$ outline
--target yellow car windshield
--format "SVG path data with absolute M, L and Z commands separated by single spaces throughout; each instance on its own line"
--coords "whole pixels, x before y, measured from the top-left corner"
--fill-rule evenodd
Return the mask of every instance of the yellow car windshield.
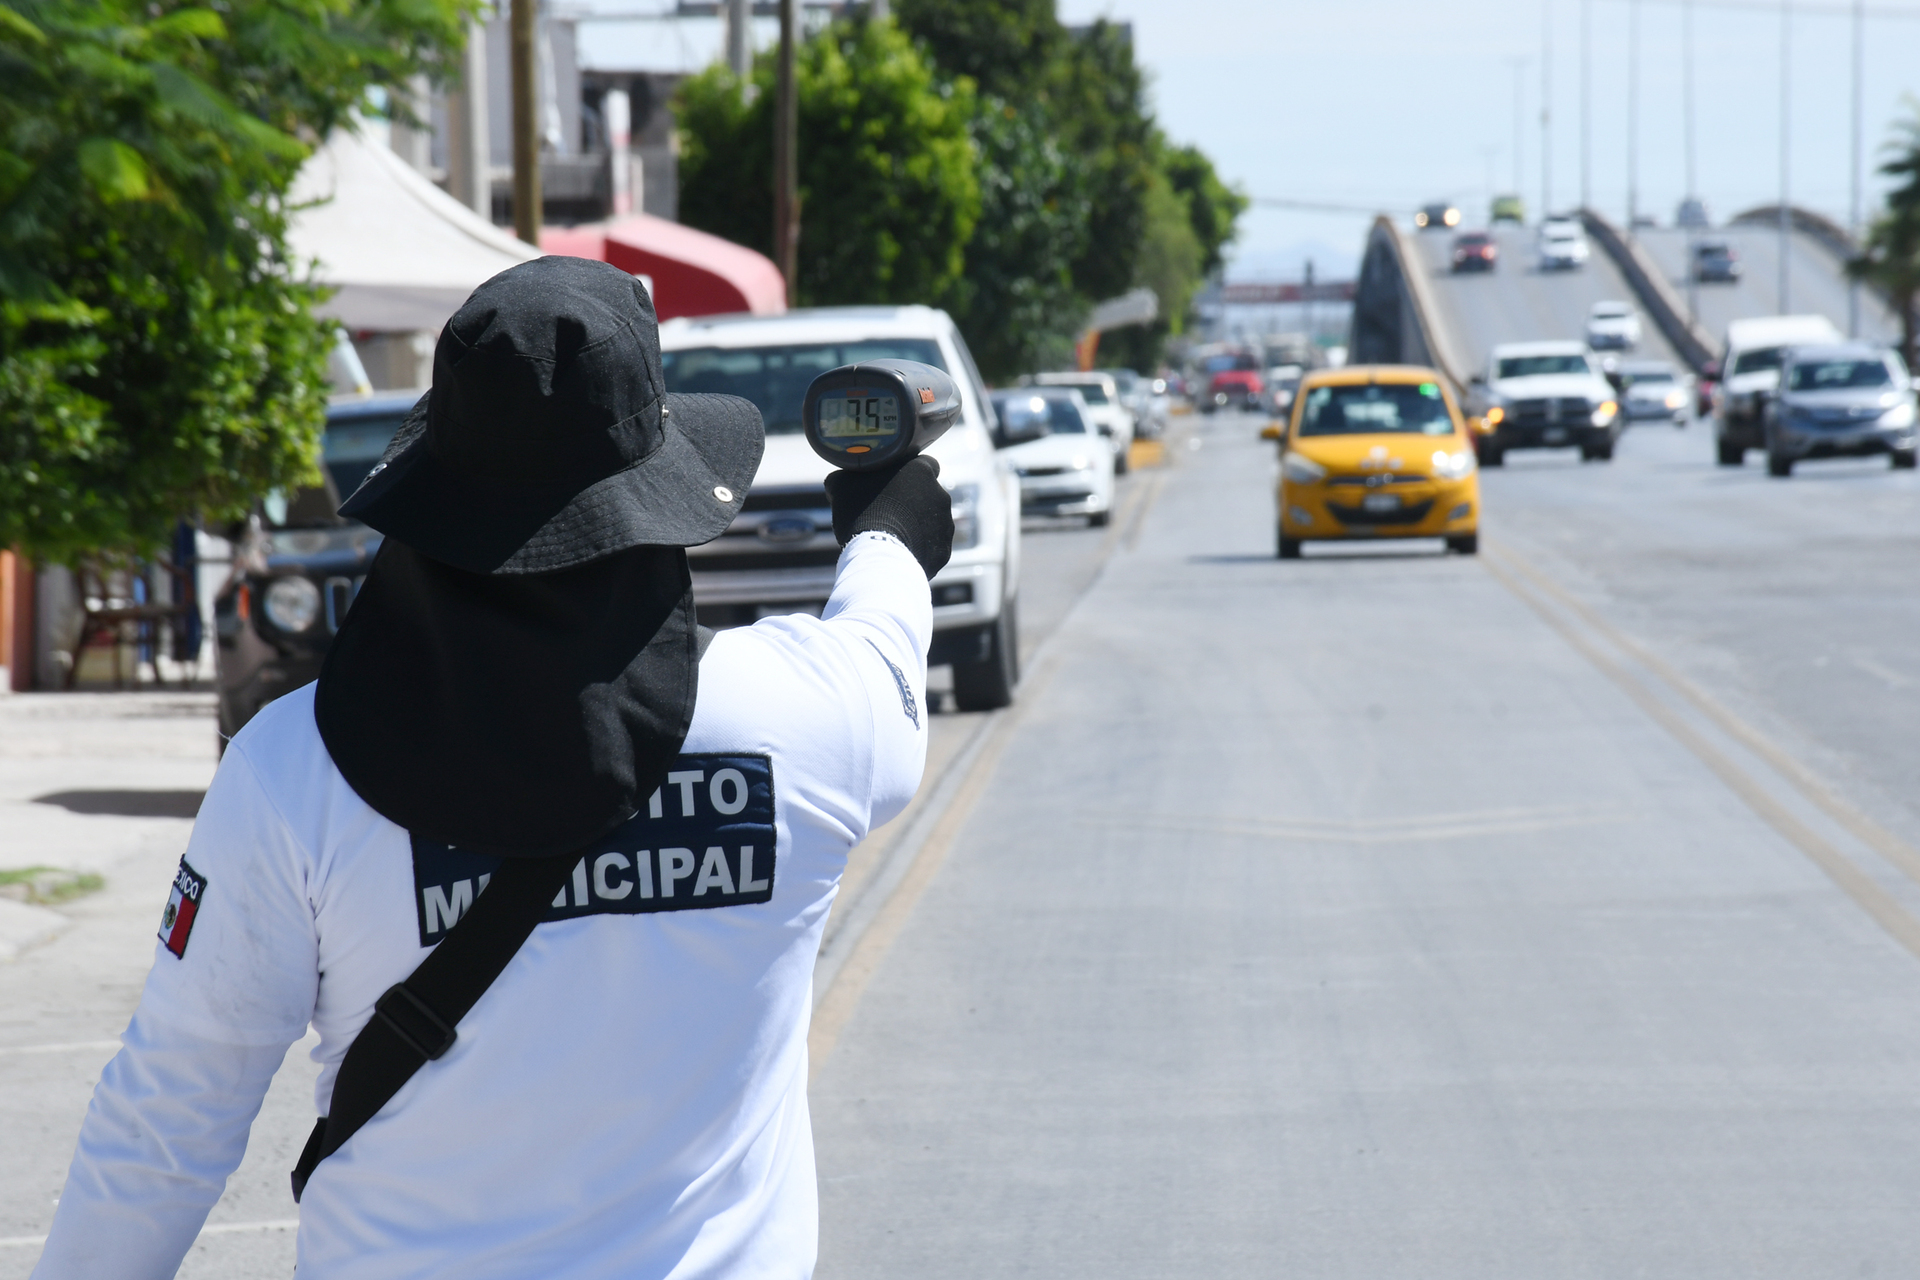
M 1450 435 L 1455 431 L 1451 415 L 1436 383 L 1410 383 L 1318 386 L 1308 391 L 1298 434 L 1302 436 L 1373 434 L 1399 434 Z

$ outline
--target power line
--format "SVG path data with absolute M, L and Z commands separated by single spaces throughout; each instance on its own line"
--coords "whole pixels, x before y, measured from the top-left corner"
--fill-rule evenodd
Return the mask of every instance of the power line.
M 1852 19 L 1856 16 L 1902 20 L 1920 20 L 1920 6 L 1855 6 L 1848 4 L 1794 4 L 1795 17 L 1836 17 Z M 1778 16 L 1780 6 L 1767 0 L 1693 0 L 1699 7 L 1748 12 Z M 1684 8 L 1690 0 L 1645 0 L 1645 3 Z M 1630 3 L 1632 0 L 1609 0 L 1614 3 Z
M 1253 206 L 1312 212 L 1345 213 L 1373 215 L 1406 211 L 1403 207 L 1380 204 L 1364 205 L 1322 201 L 1287 199 L 1255 196 L 1249 199 Z

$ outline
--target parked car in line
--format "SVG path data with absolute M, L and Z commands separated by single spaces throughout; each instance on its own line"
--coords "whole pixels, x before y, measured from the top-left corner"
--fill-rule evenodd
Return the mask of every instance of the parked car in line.
M 1778 388 L 1780 367 L 1786 349 L 1793 346 L 1842 344 L 1844 338 L 1830 320 L 1818 314 L 1753 318 L 1733 321 L 1728 327 L 1721 360 L 1722 374 L 1714 394 L 1714 412 L 1717 461 L 1723 466 L 1741 466 L 1747 450 L 1765 447 L 1765 426 L 1768 404 Z
M 1618 301 L 1600 301 L 1591 305 L 1586 326 L 1586 342 L 1591 349 L 1628 351 L 1638 347 L 1642 337 L 1641 321 L 1636 310 L 1629 303 Z
M 1200 406 L 1202 412 L 1210 414 L 1219 409 L 1236 408 L 1244 411 L 1258 408 L 1264 393 L 1264 381 L 1256 370 L 1249 369 L 1223 369 L 1212 374 Z
M 1695 280 L 1702 283 L 1735 283 L 1741 278 L 1742 266 L 1733 246 L 1722 240 L 1703 240 L 1696 244 L 1693 251 L 1692 270 Z
M 767 429 L 766 451 L 740 514 L 720 538 L 688 551 L 699 618 L 710 627 L 749 623 L 765 615 L 819 611 L 832 590 L 839 553 L 823 482 L 829 469 L 800 434 L 803 394 L 819 372 L 864 360 L 894 358 L 933 364 L 952 375 L 962 398 L 962 418 L 931 448 L 951 497 L 956 534 L 952 559 L 931 581 L 934 631 L 929 663 L 951 665 L 956 703 L 964 710 L 986 710 L 1010 704 L 1018 678 L 1017 611 L 1020 581 L 1020 493 L 1017 479 L 994 447 L 992 409 L 983 382 L 958 330 L 945 312 L 920 305 L 802 309 L 779 316 L 730 315 L 677 318 L 661 323 L 662 366 L 667 391 L 739 395 L 758 405 Z
M 1590 258 L 1590 245 L 1581 224 L 1572 218 L 1549 218 L 1541 223 L 1536 242 L 1539 268 L 1542 272 L 1580 269 Z
M 1690 415 L 1689 408 L 1692 397 L 1685 375 L 1671 362 L 1656 360 L 1621 361 L 1614 375 L 1623 411 L 1628 422 L 1666 419 L 1678 427 L 1684 427 Z
M 1023 513 L 1054 516 L 1085 515 L 1092 526 L 1105 526 L 1110 519 L 1115 485 L 1114 454 L 1091 421 L 1087 404 L 1077 389 L 1062 387 L 1029 387 L 991 393 L 999 424 L 995 437 L 1004 457 L 1019 478 Z
M 321 485 L 288 493 L 269 493 L 234 541 L 233 570 L 214 598 L 215 674 L 218 731 L 223 744 L 269 702 L 317 678 L 328 648 L 354 601 L 383 536 L 362 522 L 338 516 L 337 509 L 372 470 L 425 390 L 407 390 L 338 397 L 329 405 L 322 443 Z
M 1788 477 L 1797 462 L 1812 459 L 1887 454 L 1896 470 L 1916 467 L 1916 410 L 1913 380 L 1897 352 L 1867 344 L 1849 343 L 1840 345 L 1790 347 L 1783 356 L 1780 388 L 1768 410 L 1764 434 L 1770 475 Z
M 1106 373 L 1046 372 L 1034 376 L 1035 385 L 1069 387 L 1081 392 L 1094 426 L 1109 440 L 1114 453 L 1116 474 L 1125 475 L 1129 469 L 1129 453 L 1137 431 L 1133 414 L 1121 403 L 1114 379 Z
M 1450 202 L 1440 201 L 1428 204 L 1414 214 L 1414 223 L 1417 228 L 1424 230 L 1447 230 L 1458 226 L 1461 220 L 1460 210 Z
M 1110 375 L 1114 379 L 1121 403 L 1132 416 L 1135 438 L 1157 438 L 1164 432 L 1165 420 L 1164 413 L 1159 412 L 1159 401 L 1153 388 L 1155 383 L 1129 368 L 1103 368 L 1095 371 Z
M 1500 466 L 1506 452 L 1516 449 L 1578 447 L 1584 460 L 1610 460 L 1624 422 L 1612 387 L 1585 346 L 1572 340 L 1501 344 L 1493 348 L 1486 373 L 1474 376 L 1473 388 L 1483 405 L 1484 430 L 1474 437 L 1482 464 Z
M 1452 269 L 1455 274 L 1473 271 L 1486 272 L 1494 270 L 1498 257 L 1498 248 L 1491 235 L 1484 231 L 1465 232 L 1456 237 L 1452 250 Z
M 1705 229 L 1711 225 L 1710 219 L 1706 205 L 1699 198 L 1689 197 L 1680 201 L 1676 209 L 1674 224 L 1678 229 Z
M 1476 456 L 1467 425 L 1437 371 L 1413 366 L 1354 366 L 1312 372 L 1303 381 L 1288 423 L 1268 425 L 1261 435 L 1280 444 L 1281 456 L 1277 489 L 1277 555 L 1283 559 L 1299 558 L 1305 543 L 1312 541 L 1395 538 L 1444 538 L 1450 552 L 1476 554 L 1480 507 Z
M 1504 221 L 1520 224 L 1525 222 L 1524 200 L 1518 194 L 1505 194 L 1493 197 L 1490 206 L 1490 221 L 1496 223 Z

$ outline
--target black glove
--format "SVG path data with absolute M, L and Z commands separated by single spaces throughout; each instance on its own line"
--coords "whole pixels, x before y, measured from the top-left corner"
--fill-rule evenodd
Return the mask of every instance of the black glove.
M 938 483 L 939 463 L 923 454 L 891 469 L 865 472 L 835 470 L 824 481 L 831 504 L 835 536 L 843 547 L 859 532 L 874 531 L 887 533 L 902 542 L 921 565 L 930 580 L 950 559 L 954 534 L 950 494 Z

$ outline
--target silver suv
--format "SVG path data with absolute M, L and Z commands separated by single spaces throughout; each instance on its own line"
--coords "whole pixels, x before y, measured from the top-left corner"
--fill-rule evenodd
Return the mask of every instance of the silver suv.
M 1779 390 L 1767 406 L 1764 433 L 1770 475 L 1788 477 L 1795 463 L 1804 459 L 1889 454 L 1894 468 L 1907 469 L 1916 466 L 1916 407 L 1912 381 L 1899 355 L 1892 350 L 1859 343 L 1788 348 L 1783 358 Z

